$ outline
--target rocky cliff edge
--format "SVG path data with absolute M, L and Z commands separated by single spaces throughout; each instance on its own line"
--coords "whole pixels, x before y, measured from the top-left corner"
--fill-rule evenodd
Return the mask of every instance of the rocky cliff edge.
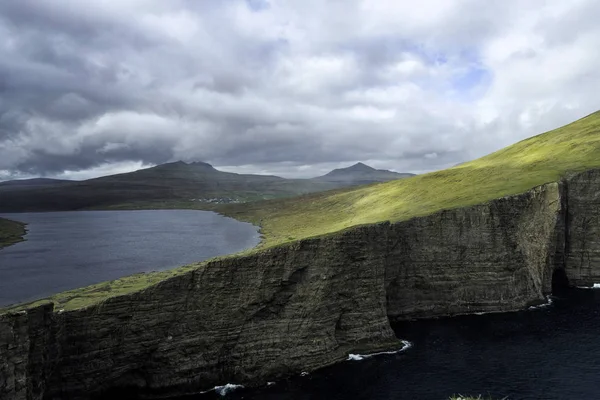
M 546 184 L 519 195 L 502 198 L 480 205 L 446 211 L 402 222 L 360 226 L 331 235 L 303 240 L 250 254 L 207 262 L 192 270 L 134 293 L 111 298 L 88 308 L 71 311 L 55 310 L 52 302 L 23 311 L 0 314 L 0 399 L 16 400 L 89 398 L 115 388 L 129 388 L 141 395 L 165 396 L 204 390 L 228 382 L 258 384 L 290 374 L 313 370 L 345 359 L 349 353 L 373 351 L 401 346 L 390 327 L 389 320 L 420 318 L 468 313 L 517 310 L 544 301 L 551 291 L 554 271 L 564 271 L 573 285 L 590 285 L 600 279 L 600 171 L 588 171 L 555 183 Z

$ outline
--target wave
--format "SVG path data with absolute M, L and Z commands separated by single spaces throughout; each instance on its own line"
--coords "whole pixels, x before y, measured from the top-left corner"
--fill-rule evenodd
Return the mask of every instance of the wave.
M 212 389 L 205 391 L 199 393 L 204 394 L 211 392 L 215 392 L 219 395 L 223 397 L 232 392 L 239 389 L 243 389 L 245 387 L 242 385 L 227 383 L 226 385 L 220 386 L 216 386 Z
M 363 355 L 359 354 L 349 354 L 348 358 L 346 359 L 349 361 L 358 361 L 380 355 L 387 355 L 396 354 L 407 350 L 413 346 L 411 342 L 404 340 L 402 340 L 403 347 L 401 349 L 393 351 L 380 352 Z
M 553 304 L 553 300 L 552 296 L 547 296 L 547 301 L 546 303 L 534 306 L 530 306 L 529 309 L 530 310 L 535 310 L 544 308 L 552 305 Z
M 593 286 L 590 287 L 586 286 L 578 286 L 575 288 L 582 289 L 600 289 L 600 283 L 594 283 Z

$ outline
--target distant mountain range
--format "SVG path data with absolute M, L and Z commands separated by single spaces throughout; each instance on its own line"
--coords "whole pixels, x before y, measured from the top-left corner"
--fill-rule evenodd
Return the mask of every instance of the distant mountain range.
M 21 188 L 44 187 L 61 185 L 70 184 L 76 182 L 72 180 L 65 180 L 45 178 L 33 178 L 31 179 L 23 179 L 0 182 L 0 188 L 5 187 L 17 188 L 17 187 Z
M 136 171 L 81 181 L 71 181 L 40 178 L 9 181 L 0 183 L 0 211 L 5 212 L 63 210 L 71 210 L 118 207 L 170 206 L 175 207 L 184 203 L 210 204 L 235 203 L 294 196 L 308 193 L 404 178 L 412 175 L 383 170 L 378 170 L 361 163 L 345 168 L 334 170 L 323 176 L 310 179 L 287 179 L 271 175 L 240 174 L 220 171 L 209 164 L 201 162 L 186 163 L 178 161 Z

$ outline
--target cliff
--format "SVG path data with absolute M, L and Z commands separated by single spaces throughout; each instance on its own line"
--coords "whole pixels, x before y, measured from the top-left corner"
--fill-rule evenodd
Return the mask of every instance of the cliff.
M 168 393 L 203 390 L 226 382 L 265 382 L 267 378 L 314 369 L 344 359 L 350 351 L 360 350 L 367 351 L 400 345 L 389 326 L 385 310 L 384 267 L 385 243 L 378 240 L 388 227 L 383 225 L 345 232 L 338 236 L 308 240 L 242 257 L 230 258 L 207 263 L 193 271 L 162 282 L 143 291 L 109 299 L 98 305 L 75 311 L 53 312 L 51 305 L 0 317 L 0 398 L 5 399 L 73 398 L 83 398 L 115 386 L 135 386 L 142 389 Z
M 53 303 L 27 310 L 0 315 L 0 398 L 4 400 L 88 398 L 114 388 L 131 388 L 143 395 L 169 395 L 203 390 L 227 382 L 258 384 L 288 374 L 310 371 L 346 358 L 348 353 L 400 346 L 389 326 L 389 319 L 408 319 L 476 312 L 509 311 L 544 301 L 551 291 L 554 270 L 565 271 L 572 284 L 591 284 L 600 274 L 600 249 L 598 207 L 600 188 L 600 171 L 591 171 L 535 188 L 523 194 L 502 198 L 481 205 L 445 211 L 401 222 L 359 226 L 336 234 L 303 240 L 241 256 L 236 256 L 201 264 L 198 268 L 171 278 L 140 291 L 108 299 L 94 306 L 72 311 L 53 310 Z

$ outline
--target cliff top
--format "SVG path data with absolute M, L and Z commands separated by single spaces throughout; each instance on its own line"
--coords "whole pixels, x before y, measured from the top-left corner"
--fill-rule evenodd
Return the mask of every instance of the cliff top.
M 336 232 L 356 225 L 390 221 L 398 221 L 431 214 L 437 211 L 483 203 L 496 198 L 521 193 L 541 184 L 556 181 L 565 174 L 600 167 L 600 111 L 563 127 L 525 140 L 484 157 L 444 170 L 395 181 L 313 194 L 280 200 L 274 200 L 218 207 L 218 211 L 235 218 L 251 222 L 261 226 L 264 237 L 263 248 L 304 238 Z M 109 297 L 136 291 L 194 268 L 204 268 L 207 262 L 158 273 L 140 274 L 56 295 L 49 299 L 56 303 L 57 308 L 75 309 L 101 301 Z M 16 310 L 29 305 L 21 305 L 11 310 Z

